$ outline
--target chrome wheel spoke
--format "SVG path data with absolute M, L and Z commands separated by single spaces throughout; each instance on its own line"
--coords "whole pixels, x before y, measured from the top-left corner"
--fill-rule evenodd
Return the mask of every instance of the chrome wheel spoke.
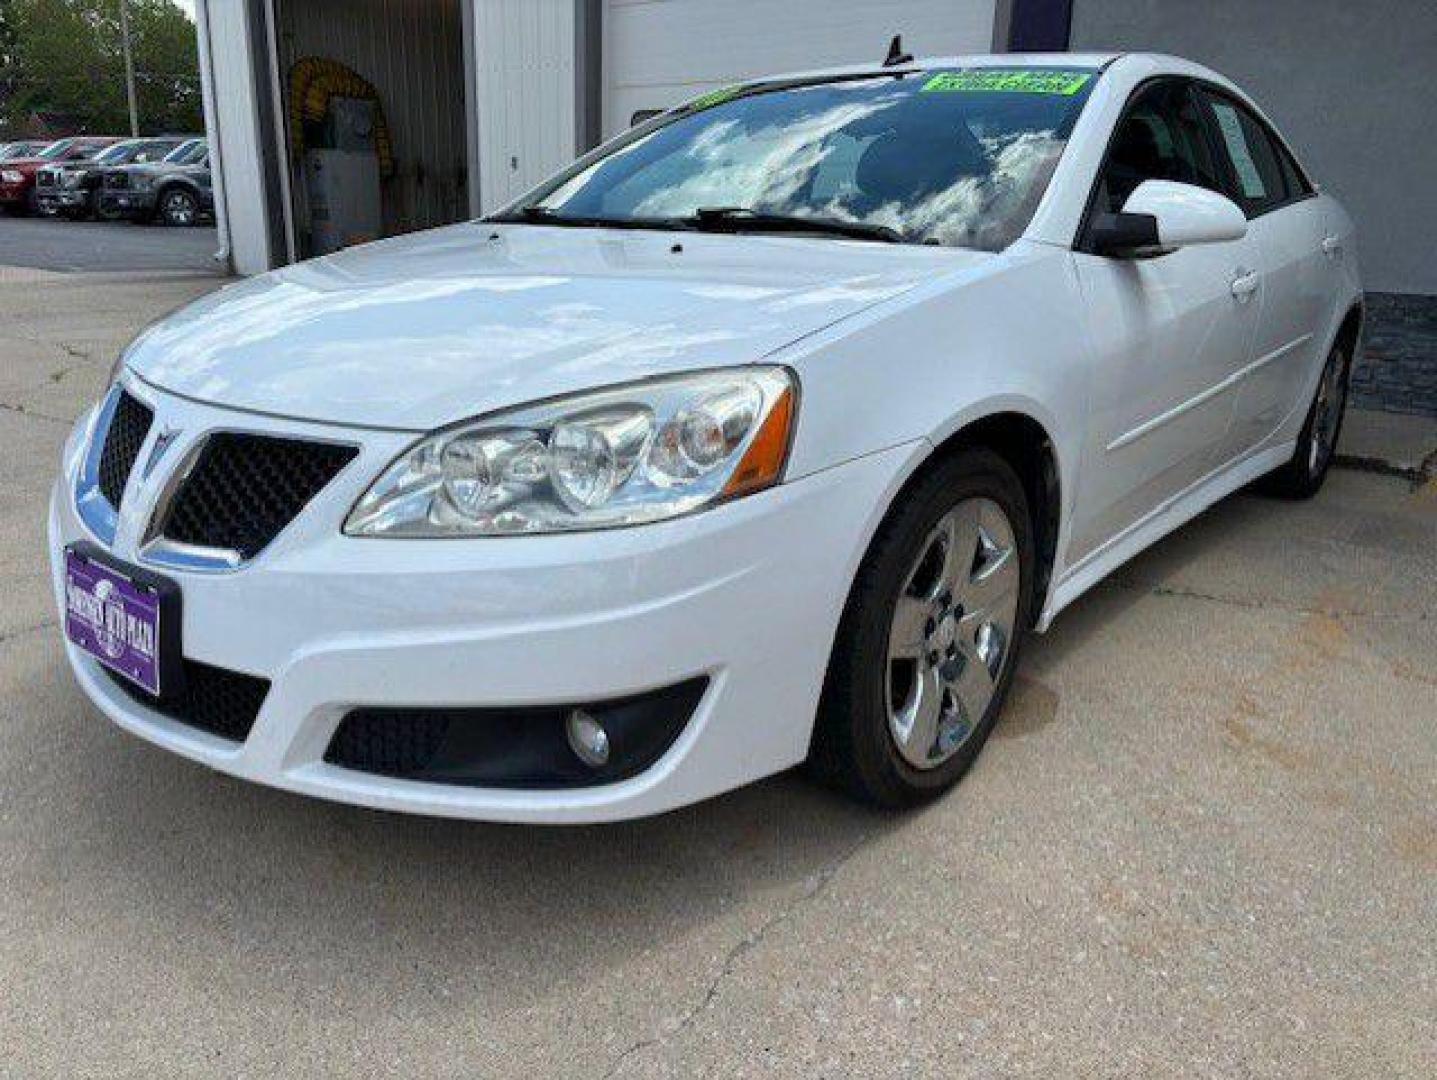
M 1345 362 L 1343 354 L 1334 348 L 1328 359 L 1319 386 L 1309 450 L 1309 468 L 1314 475 L 1320 470 L 1335 447 L 1336 435 L 1345 403 L 1346 389 L 1343 377 Z
M 927 653 L 925 645 L 927 624 L 931 621 L 932 605 L 926 600 L 905 594 L 899 597 L 894 614 L 889 640 L 889 659 L 919 659 Z
M 906 758 L 921 766 L 930 760 L 937 741 L 944 697 L 943 686 L 936 669 L 924 666 L 918 678 L 908 708 L 900 718 L 900 724 L 895 733 Z
M 995 672 L 989 669 L 989 662 L 979 655 L 977 649 L 965 647 L 960 653 L 959 670 L 950 687 L 964 719 L 971 725 L 979 724 L 992 698 L 996 688 Z
M 1018 558 L 1015 547 L 995 550 L 968 581 L 960 589 L 957 595 L 965 613 L 963 624 L 969 625 L 993 612 L 1002 610 L 1008 602 L 1016 597 L 1019 580 Z
M 968 581 L 980 543 L 980 525 L 978 508 L 970 502 L 965 502 L 948 514 L 940 525 L 944 541 L 943 560 L 940 573 L 941 591 L 955 591 Z

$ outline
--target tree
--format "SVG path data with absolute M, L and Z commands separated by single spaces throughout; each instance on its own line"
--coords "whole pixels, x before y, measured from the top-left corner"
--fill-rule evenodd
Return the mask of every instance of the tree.
M 128 133 L 128 124 L 118 0 L 0 0 L 0 12 L 5 18 L 0 41 L 0 110 L 13 124 L 37 110 L 73 117 L 78 130 L 96 133 Z M 195 27 L 170 0 L 128 0 L 141 129 L 144 134 L 202 131 L 202 112 Z M 8 34 L 10 59 L 4 61 Z

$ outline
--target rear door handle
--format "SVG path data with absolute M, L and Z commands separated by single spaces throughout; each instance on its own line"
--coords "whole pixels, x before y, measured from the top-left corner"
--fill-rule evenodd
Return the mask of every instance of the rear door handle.
M 1233 296 L 1242 302 L 1248 301 L 1259 286 L 1260 278 L 1258 272 L 1248 271 L 1239 271 L 1237 276 L 1232 280 L 1230 288 Z
M 1342 250 L 1342 243 L 1339 237 L 1332 235 L 1328 235 L 1321 241 L 1321 249 L 1323 254 L 1330 258 L 1338 256 Z

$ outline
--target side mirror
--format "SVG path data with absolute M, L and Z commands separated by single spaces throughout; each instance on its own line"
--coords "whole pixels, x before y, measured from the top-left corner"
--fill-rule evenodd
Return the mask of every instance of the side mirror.
M 1224 196 L 1194 185 L 1160 180 L 1148 180 L 1140 184 L 1127 199 L 1120 213 L 1098 215 L 1090 231 L 1091 248 L 1097 254 L 1118 257 L 1146 257 L 1165 253 L 1188 245 L 1234 241 L 1246 236 L 1247 218 L 1236 204 Z

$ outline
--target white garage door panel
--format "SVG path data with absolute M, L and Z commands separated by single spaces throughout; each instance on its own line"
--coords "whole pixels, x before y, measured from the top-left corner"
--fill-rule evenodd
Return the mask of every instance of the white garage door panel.
M 708 89 L 760 75 L 881 59 L 892 34 L 903 33 L 905 48 L 919 56 L 991 51 L 994 0 L 726 0 L 608 0 L 604 17 L 606 87 L 604 117 L 606 136 L 623 130 L 636 109 L 671 107 Z
M 572 160 L 575 155 L 575 10 L 573 0 L 477 0 L 475 11 L 475 57 L 479 128 L 478 134 L 481 204 L 486 213 L 508 202 Z

